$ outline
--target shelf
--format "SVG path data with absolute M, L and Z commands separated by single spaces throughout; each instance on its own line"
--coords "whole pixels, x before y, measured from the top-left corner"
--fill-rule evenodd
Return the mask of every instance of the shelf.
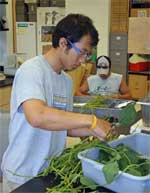
M 143 5 L 139 4 L 141 5 L 138 4 L 132 5 L 131 9 L 132 8 L 150 8 L 150 3 L 148 4 L 141 4 Z
M 150 71 L 146 71 L 138 72 L 132 71 L 128 71 L 128 74 L 137 74 L 146 75 L 150 75 Z
M 150 2 L 140 2 L 142 3 L 136 2 L 131 2 L 130 8 L 150 8 Z
M 8 4 L 8 2 L 0 2 L 0 4 Z
M 9 31 L 9 29 L 0 29 L 0 31 Z

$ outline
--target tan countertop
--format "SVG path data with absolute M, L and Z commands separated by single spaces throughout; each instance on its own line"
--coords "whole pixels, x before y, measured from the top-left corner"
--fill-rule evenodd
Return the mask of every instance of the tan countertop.
M 11 77 L 6 77 L 6 79 L 5 80 L 1 80 L 0 83 L 0 88 L 3 87 L 7 86 L 12 85 L 14 77 L 10 76 Z

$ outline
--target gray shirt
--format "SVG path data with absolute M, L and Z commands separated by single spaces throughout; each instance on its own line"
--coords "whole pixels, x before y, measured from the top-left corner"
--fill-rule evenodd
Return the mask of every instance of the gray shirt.
M 72 110 L 72 80 L 63 70 L 60 75 L 56 73 L 51 67 L 49 63 L 45 60 L 43 56 L 38 56 L 34 58 L 27 61 L 23 64 L 21 66 L 16 73 L 13 85 L 11 100 L 11 117 L 9 131 L 9 144 L 7 149 L 3 157 L 2 166 L 2 170 L 6 178 L 10 181 L 17 183 L 23 183 L 35 176 L 42 171 L 48 166 L 49 162 L 45 159 L 50 157 L 55 154 L 60 153 L 65 147 L 67 132 L 64 127 L 64 131 L 49 131 L 38 128 L 33 128 L 27 121 L 23 112 L 22 107 L 23 102 L 29 99 L 39 99 L 45 102 L 48 106 L 69 111 Z M 24 176 L 25 177 L 20 177 L 16 175 Z

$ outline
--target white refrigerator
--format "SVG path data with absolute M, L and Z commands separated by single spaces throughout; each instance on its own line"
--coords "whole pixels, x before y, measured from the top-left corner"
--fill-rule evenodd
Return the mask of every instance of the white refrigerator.
M 36 22 L 16 22 L 16 32 L 17 36 L 16 34 L 17 48 L 17 53 L 25 53 L 26 55 L 26 59 L 32 58 L 33 57 L 37 55 L 37 40 L 36 36 L 37 32 L 36 26 Z

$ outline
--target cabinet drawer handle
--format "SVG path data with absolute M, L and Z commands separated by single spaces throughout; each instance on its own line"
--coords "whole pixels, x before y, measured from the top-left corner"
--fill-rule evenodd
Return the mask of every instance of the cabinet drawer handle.
M 116 52 L 116 56 L 120 56 L 120 52 Z
M 121 38 L 122 37 L 118 36 L 117 35 L 116 40 L 121 40 Z

